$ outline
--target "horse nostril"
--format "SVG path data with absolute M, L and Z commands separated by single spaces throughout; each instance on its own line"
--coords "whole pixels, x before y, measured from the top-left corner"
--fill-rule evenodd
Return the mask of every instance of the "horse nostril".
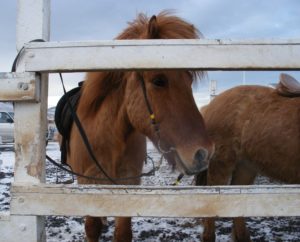
M 205 161 L 207 159 L 208 151 L 205 149 L 199 149 L 196 153 L 194 157 L 194 160 L 200 162 Z

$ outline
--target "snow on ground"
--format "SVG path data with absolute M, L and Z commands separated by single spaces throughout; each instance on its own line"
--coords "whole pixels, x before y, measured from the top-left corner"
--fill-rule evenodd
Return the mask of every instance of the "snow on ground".
M 148 242 L 157 241 L 181 241 L 185 242 L 192 241 L 201 241 L 200 235 L 203 229 L 201 219 L 189 218 L 181 218 L 177 219 L 173 218 L 133 218 L 133 233 L 134 241 L 144 241 Z M 253 241 L 295 241 L 300 241 L 300 217 L 284 218 L 261 218 L 255 217 L 253 218 L 248 218 L 247 222 Z M 84 235 L 83 218 L 77 217 L 48 216 L 46 220 L 47 242 L 55 242 L 59 241 L 66 242 L 73 241 L 75 242 L 84 241 Z M 3 162 L 0 168 L 0 211 L 8 211 L 10 198 L 9 188 L 13 178 L 14 150 L 10 147 L 0 149 L 0 158 Z M 168 185 L 174 182 L 178 174 L 171 169 L 166 163 L 163 163 L 155 176 L 143 178 L 142 184 L 147 185 Z M 223 218 L 217 221 L 217 241 L 221 242 L 230 241 L 231 228 L 232 224 L 230 219 Z M 47 163 L 46 174 L 47 183 L 63 182 L 70 179 L 70 175 L 60 171 L 55 167 Z M 113 218 L 108 218 L 108 225 L 101 237 L 101 241 L 112 241 L 114 222 Z M 47 154 L 55 159 L 59 159 L 60 155 L 59 149 L 57 143 L 50 142 L 47 147 Z M 149 144 L 148 149 L 149 155 L 154 158 L 155 164 L 157 165 L 160 157 L 151 144 Z M 190 177 L 184 177 L 180 185 L 191 185 L 194 179 Z M 256 182 L 260 184 L 267 184 L 271 182 L 263 177 L 259 177 Z M 145 166 L 145 171 L 149 171 L 152 167 L 151 163 L 149 160 Z

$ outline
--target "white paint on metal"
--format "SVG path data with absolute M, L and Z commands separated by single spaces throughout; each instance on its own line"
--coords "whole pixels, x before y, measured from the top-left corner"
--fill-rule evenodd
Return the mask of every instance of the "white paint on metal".
M 44 74 L 35 76 L 36 89 L 42 97 L 40 102 L 35 103 L 31 102 L 16 102 L 14 106 L 15 110 L 15 153 L 16 157 L 15 162 L 14 181 L 24 183 L 39 183 L 44 180 L 45 174 L 45 147 L 46 125 L 48 87 L 48 75 Z M 33 39 L 42 39 L 49 40 L 50 8 L 50 0 L 18 0 L 17 25 L 17 49 L 20 50 L 24 44 Z M 44 217 L 36 216 L 12 216 L 10 222 L 5 221 L 1 227 L 1 237 L 8 241 L 45 241 L 45 230 Z M 21 55 L 16 72 L 24 72 L 24 66 Z
M 294 40 L 278 41 L 270 40 L 269 42 L 265 40 L 240 41 L 194 40 L 121 40 L 90 42 L 70 42 L 30 43 L 26 45 L 24 56 L 24 62 L 26 71 L 43 71 L 47 72 L 70 71 L 105 70 L 120 69 L 194 69 L 217 70 L 270 70 L 279 69 L 300 70 L 300 39 Z
M 17 9 L 16 37 L 17 45 L 17 49 L 18 51 L 23 47 L 25 43 L 35 39 L 40 39 L 49 40 L 50 36 L 50 0 L 18 0 Z
M 0 238 L 0 242 L 9 242 L 24 241 L 37 242 L 46 241 L 45 236 L 46 238 L 45 231 L 40 231 L 39 228 L 33 225 L 39 223 L 43 223 L 45 222 L 43 217 L 38 216 L 15 216 L 12 215 L 5 217 L 5 219 L 0 219 L 0 229 L 1 233 Z
M 0 73 L 0 83 L 1 87 L 0 92 L 0 100 L 3 101 L 39 101 L 39 89 L 36 89 L 36 86 L 35 73 L 27 72 L 29 73 Z
M 20 215 L 66 215 L 83 216 L 87 215 L 100 216 L 132 216 L 155 217 L 215 217 L 258 216 L 300 216 L 300 186 L 250 186 L 232 187 L 228 186 L 220 187 L 152 187 L 130 186 L 107 186 L 85 185 L 74 186 L 62 185 L 44 185 L 25 186 L 15 184 L 12 190 L 11 214 Z
M 15 146 L 16 152 L 15 177 L 15 181 L 39 183 L 44 177 L 45 143 L 47 106 L 48 86 L 48 75 L 44 74 L 45 75 L 36 75 L 36 82 L 40 85 L 35 87 L 39 91 L 42 98 L 40 103 L 15 103 Z M 41 39 L 49 40 L 50 10 L 50 0 L 27 0 L 29 1 L 18 0 L 17 27 L 17 41 L 18 49 L 30 40 L 38 38 Z M 21 72 L 25 65 L 17 65 L 17 72 Z

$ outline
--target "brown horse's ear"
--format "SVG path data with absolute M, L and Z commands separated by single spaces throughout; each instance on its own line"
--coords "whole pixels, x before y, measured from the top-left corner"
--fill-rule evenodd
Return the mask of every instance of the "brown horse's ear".
M 157 23 L 157 19 L 155 15 L 153 15 L 149 21 L 148 26 L 148 38 L 153 39 L 155 39 L 159 37 L 159 28 Z

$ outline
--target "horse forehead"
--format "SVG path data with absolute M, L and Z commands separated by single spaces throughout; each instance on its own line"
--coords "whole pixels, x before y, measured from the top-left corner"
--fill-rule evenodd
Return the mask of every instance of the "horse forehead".
M 186 72 L 177 72 L 173 74 L 175 75 L 171 75 L 169 79 L 170 79 L 172 86 L 177 86 L 183 88 L 183 87 L 187 87 L 189 88 L 193 82 L 193 79 L 191 75 L 190 75 Z

